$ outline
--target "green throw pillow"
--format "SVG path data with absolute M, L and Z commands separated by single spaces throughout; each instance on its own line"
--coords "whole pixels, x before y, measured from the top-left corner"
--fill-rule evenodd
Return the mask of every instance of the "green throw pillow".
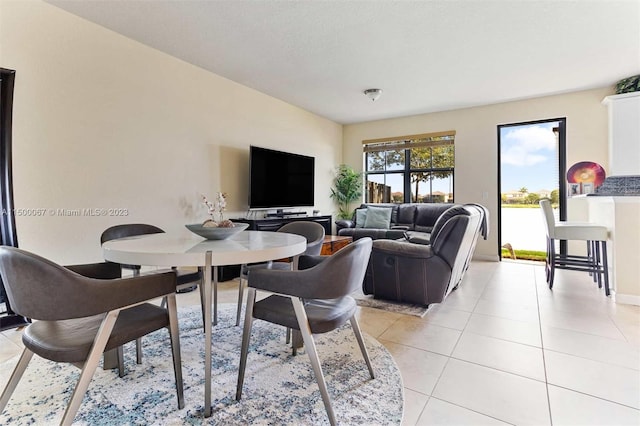
M 363 228 L 366 220 L 367 213 L 367 209 L 363 208 L 359 209 L 356 209 L 355 212 L 356 218 L 355 223 L 356 223 L 355 227 L 358 228 Z
M 392 208 L 384 207 L 378 207 L 368 206 L 367 208 L 366 219 L 364 225 L 365 228 L 385 229 L 389 229 L 392 211 Z

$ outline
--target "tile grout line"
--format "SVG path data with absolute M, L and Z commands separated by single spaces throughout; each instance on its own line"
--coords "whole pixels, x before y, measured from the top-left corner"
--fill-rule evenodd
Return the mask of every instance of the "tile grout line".
M 429 400 L 430 399 L 433 399 L 453 405 L 474 413 L 487 417 L 494 419 L 502 423 L 513 425 L 515 425 L 515 424 L 500 418 L 484 413 L 480 412 L 464 406 L 436 397 L 430 396 Z
M 542 326 L 540 308 L 539 295 L 537 281 L 538 280 L 536 272 L 534 267 L 533 271 L 535 292 L 536 292 L 536 301 L 538 317 L 538 326 L 540 335 L 541 351 L 543 365 L 544 377 L 547 400 L 547 405 L 550 423 L 553 426 L 553 418 L 551 409 L 551 405 L 549 391 L 549 386 L 547 372 L 547 365 L 546 361 L 544 343 L 544 339 L 542 331 Z

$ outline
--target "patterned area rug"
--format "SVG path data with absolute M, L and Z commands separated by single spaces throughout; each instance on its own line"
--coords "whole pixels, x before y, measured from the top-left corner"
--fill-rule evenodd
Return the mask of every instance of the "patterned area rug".
M 235 395 L 242 328 L 235 326 L 235 304 L 221 304 L 219 310 L 219 321 L 213 332 L 212 418 L 203 419 L 204 385 L 204 349 L 200 307 L 179 308 L 179 318 L 186 407 L 181 410 L 177 410 L 170 346 L 167 331 L 161 330 L 143 338 L 143 364 L 135 364 L 135 348 L 131 343 L 125 347 L 126 376 L 120 379 L 115 371 L 97 370 L 74 423 L 80 425 L 112 425 L 275 424 L 322 425 L 329 423 L 308 357 L 303 351 L 294 358 L 285 342 L 285 332 L 283 328 L 258 320 L 254 322 L 242 400 L 235 402 Z M 371 380 L 349 324 L 337 330 L 316 336 L 318 351 L 338 422 L 342 424 L 398 425 L 402 422 L 403 392 L 400 373 L 391 355 L 379 342 L 365 334 L 365 340 L 377 377 Z M 0 424 L 25 425 L 59 424 L 80 370 L 67 364 L 56 364 L 34 356 L 25 374 L 0 418 Z M 18 357 L 0 364 L 0 377 L 7 379 Z
M 353 296 L 359 306 L 379 309 L 391 312 L 422 317 L 426 315 L 428 308 L 420 305 L 408 304 L 383 300 L 379 299 L 374 299 L 373 295 L 365 295 L 361 293 L 354 293 Z

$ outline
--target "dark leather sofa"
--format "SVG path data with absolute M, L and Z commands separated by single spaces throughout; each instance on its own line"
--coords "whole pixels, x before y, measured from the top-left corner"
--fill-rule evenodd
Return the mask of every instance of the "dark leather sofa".
M 383 299 L 425 306 L 443 301 L 450 292 L 460 284 L 473 254 L 479 235 L 488 236 L 488 223 L 487 210 L 482 206 L 473 204 L 449 206 L 437 221 L 426 240 L 422 239 L 419 244 L 410 242 L 407 238 L 397 239 L 378 239 L 373 242 L 372 253 L 363 285 L 364 294 L 373 294 L 375 299 Z
M 398 239 L 406 236 L 418 243 L 428 243 L 429 235 L 439 216 L 455 204 L 448 203 L 411 203 L 397 204 L 375 203 L 364 203 L 358 209 L 365 209 L 369 206 L 380 207 L 388 207 L 392 209 L 390 225 L 388 229 L 379 229 L 358 227 L 355 212 L 352 220 L 338 220 L 335 222 L 338 235 L 345 236 L 350 236 L 355 240 L 364 237 L 369 237 L 375 240 L 380 239 Z

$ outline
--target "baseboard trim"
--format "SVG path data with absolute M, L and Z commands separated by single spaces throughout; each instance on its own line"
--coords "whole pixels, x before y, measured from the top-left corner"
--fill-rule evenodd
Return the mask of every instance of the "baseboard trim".
M 472 258 L 472 260 L 486 261 L 499 262 L 499 257 L 496 255 L 482 255 L 474 254 Z
M 615 302 L 619 304 L 626 304 L 631 305 L 640 306 L 640 296 L 636 295 L 632 295 L 626 294 L 615 293 L 614 298 L 615 296 Z

